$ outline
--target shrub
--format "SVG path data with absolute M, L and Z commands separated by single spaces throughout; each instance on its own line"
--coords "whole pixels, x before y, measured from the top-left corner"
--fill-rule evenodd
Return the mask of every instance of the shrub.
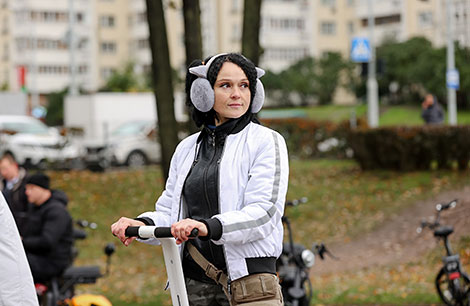
M 400 127 L 390 127 L 371 129 L 359 129 L 351 132 L 348 138 L 348 142 L 354 152 L 354 156 L 363 170 L 378 169 L 389 169 L 406 171 L 430 169 L 434 162 L 440 168 L 450 168 L 456 164 L 460 170 L 468 169 L 470 158 L 470 126 L 432 126 L 410 127 L 398 126 Z
M 290 156 L 294 158 L 318 158 L 322 157 L 341 158 L 348 157 L 348 152 L 349 146 L 347 142 L 350 126 L 348 121 L 344 121 L 340 123 L 334 123 L 327 121 L 315 121 L 303 118 L 289 118 L 287 119 L 262 119 L 262 123 L 277 131 L 283 135 L 286 141 Z M 365 126 L 365 122 L 359 119 L 358 126 Z

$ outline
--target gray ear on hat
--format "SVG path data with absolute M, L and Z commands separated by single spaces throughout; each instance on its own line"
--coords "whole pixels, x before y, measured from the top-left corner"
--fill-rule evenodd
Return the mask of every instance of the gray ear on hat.
M 215 95 L 210 83 L 207 79 L 199 77 L 193 83 L 191 87 L 190 93 L 190 97 L 196 109 L 202 112 L 207 112 L 211 110 L 214 104 Z
M 251 108 L 252 113 L 258 113 L 261 109 L 263 105 L 265 98 L 265 94 L 264 87 L 262 83 L 258 78 L 257 80 L 256 89 L 256 93 L 254 97 L 253 98 Z

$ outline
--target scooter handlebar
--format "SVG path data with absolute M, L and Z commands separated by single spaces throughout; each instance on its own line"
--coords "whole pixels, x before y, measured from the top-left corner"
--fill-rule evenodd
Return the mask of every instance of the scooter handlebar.
M 125 231 L 125 235 L 128 237 L 136 237 L 145 239 L 150 238 L 168 238 L 173 237 L 171 233 L 171 227 L 144 226 L 129 226 Z M 194 228 L 191 233 L 189 237 L 194 238 L 198 236 L 199 232 L 197 228 Z

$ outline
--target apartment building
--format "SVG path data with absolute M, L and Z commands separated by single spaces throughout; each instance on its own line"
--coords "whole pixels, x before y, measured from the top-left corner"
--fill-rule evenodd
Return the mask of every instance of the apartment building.
M 129 31 L 128 40 L 129 46 L 128 59 L 136 64 L 136 73 L 149 73 L 151 68 L 151 56 L 149 42 L 148 43 L 149 32 L 147 20 L 146 5 L 145 0 L 136 0 L 128 1 L 129 5 L 128 17 L 129 19 Z M 181 0 L 174 1 L 163 1 L 170 57 L 171 66 L 175 69 L 180 70 L 184 68 L 185 62 L 184 31 L 184 25 Z
M 63 89 L 74 81 L 77 86 L 89 91 L 97 91 L 112 73 L 133 61 L 137 73 L 149 73 L 151 58 L 148 40 L 148 29 L 145 0 L 0 0 L 0 86 L 15 91 L 20 90 L 20 71 L 26 71 L 25 78 L 27 92 L 42 94 Z M 262 0 L 260 40 L 263 51 L 259 66 L 277 72 L 306 56 L 318 57 L 329 51 L 341 52 L 345 57 L 349 56 L 351 39 L 357 36 L 368 36 L 368 0 Z M 377 44 L 388 38 L 402 41 L 418 35 L 424 35 L 437 46 L 445 46 L 447 34 L 446 0 L 373 0 L 373 14 L 375 22 L 375 40 Z M 203 56 L 230 51 L 241 51 L 241 44 L 244 0 L 200 0 L 203 49 Z M 171 64 L 178 71 L 185 72 L 184 27 L 181 0 L 164 0 L 164 5 Z M 463 45 L 470 46 L 470 0 L 451 0 L 455 14 L 455 37 Z M 76 47 L 71 50 L 69 41 L 72 36 Z M 75 74 L 70 73 L 73 62 Z
M 358 2 L 356 8 L 356 17 L 359 21 L 360 25 L 358 33 L 359 36 L 368 36 L 368 20 L 369 14 L 373 14 L 375 23 L 374 36 L 376 43 L 379 44 L 385 40 L 390 39 L 398 41 L 404 41 L 417 36 L 423 36 L 430 40 L 435 47 L 442 47 L 447 43 L 448 31 L 447 20 L 448 22 L 448 7 L 453 11 L 453 17 L 454 39 L 464 46 L 470 47 L 470 0 L 373 0 L 373 8 L 371 13 L 369 10 L 369 0 L 355 0 Z
M 357 0 L 314 0 L 311 10 L 312 26 L 312 56 L 319 57 L 326 52 L 332 51 L 339 52 L 345 57 L 349 57 L 350 46 L 352 38 L 356 35 L 357 30 L 359 26 L 359 21 L 356 17 L 356 11 L 355 6 Z
M 129 17 L 129 9 L 132 4 L 140 1 L 116 0 L 94 0 L 91 11 L 92 27 L 92 62 L 92 76 L 95 90 L 103 85 L 113 72 L 118 70 L 122 70 L 127 63 L 131 60 L 129 56 L 131 48 L 130 40 L 132 21 Z
M 6 0 L 2 2 L 3 28 L 2 32 L 3 52 L 2 72 L 0 76 L 0 83 L 8 84 L 9 89 L 15 91 L 20 90 L 21 85 L 19 81 L 20 70 L 25 71 L 25 85 L 28 92 L 41 94 L 53 91 L 61 90 L 70 84 L 71 66 L 70 40 L 75 41 L 76 51 L 74 55 L 76 81 L 86 89 L 94 88 L 91 77 L 91 44 L 92 40 L 90 34 L 90 0 L 75 0 L 73 13 L 71 15 L 67 1 L 44 0 L 40 1 L 28 0 Z M 73 16 L 74 24 L 74 34 L 70 35 L 70 16 Z

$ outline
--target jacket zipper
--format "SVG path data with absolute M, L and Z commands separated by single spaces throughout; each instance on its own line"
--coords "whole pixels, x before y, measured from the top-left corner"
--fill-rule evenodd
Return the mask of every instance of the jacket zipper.
M 217 180 L 218 180 L 217 184 L 218 192 L 217 191 L 218 199 L 218 207 L 219 215 L 221 212 L 221 208 L 220 187 L 220 164 L 225 152 L 226 144 L 226 138 L 223 143 L 222 152 L 217 162 L 217 170 L 216 168 L 217 174 Z M 227 254 L 226 249 L 224 243 L 222 246 L 227 269 L 227 290 L 229 295 L 231 296 L 231 290 L 230 285 L 231 281 L 230 272 L 229 262 L 227 258 Z
M 203 182 L 203 187 L 206 200 L 207 203 L 209 207 L 209 211 L 212 211 L 212 204 L 208 195 L 207 190 L 207 183 L 206 185 L 207 177 L 207 173 L 209 169 L 209 166 L 204 169 Z M 212 141 L 212 146 L 214 149 L 214 153 L 209 164 L 210 165 L 213 161 L 216 156 L 217 152 L 216 141 L 215 131 L 212 131 L 210 136 Z M 209 242 L 209 247 L 212 257 L 214 257 L 213 248 L 212 250 L 212 246 Z

